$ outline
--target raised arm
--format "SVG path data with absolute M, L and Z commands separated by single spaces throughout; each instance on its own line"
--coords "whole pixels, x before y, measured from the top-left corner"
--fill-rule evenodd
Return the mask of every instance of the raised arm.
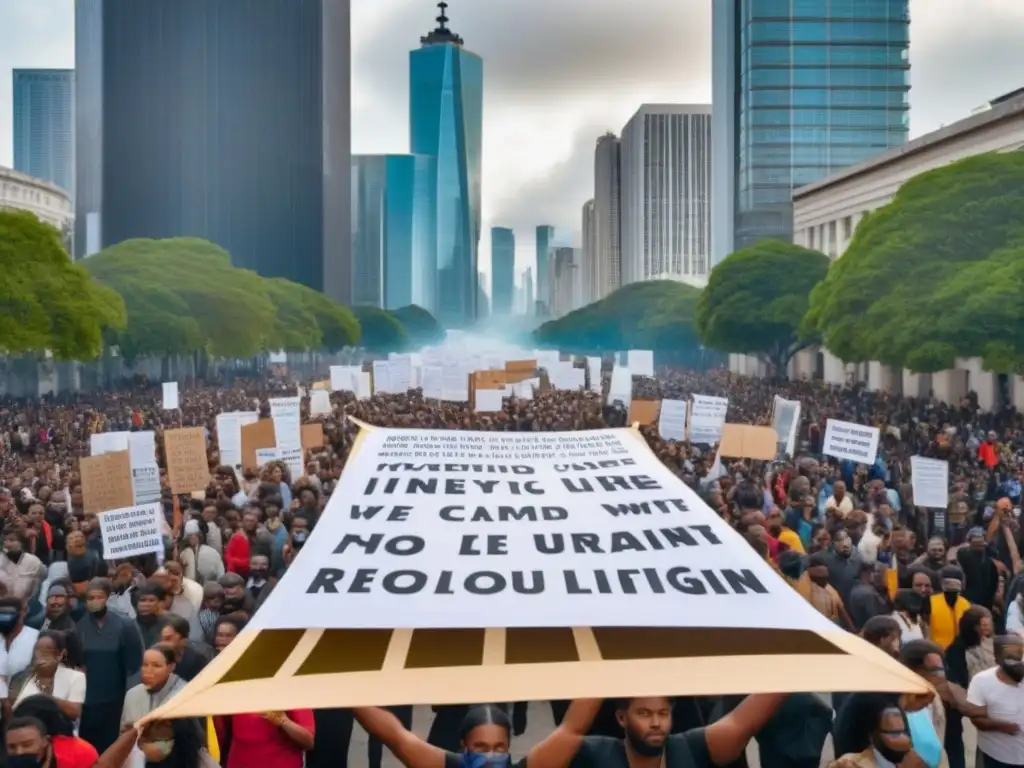
M 735 709 L 721 719 L 705 728 L 705 738 L 710 756 L 714 764 L 718 766 L 729 765 L 743 755 L 749 742 L 765 725 L 781 706 L 788 694 L 750 694 Z
M 580 699 L 572 701 L 561 724 L 547 737 L 529 751 L 526 762 L 528 768 L 564 768 L 569 765 L 581 747 L 584 738 L 588 733 L 602 705 L 603 699 Z
M 379 707 L 359 707 L 352 710 L 354 717 L 368 734 L 376 738 L 389 748 L 396 757 L 408 768 L 444 768 L 446 754 L 445 751 L 424 741 L 404 727 L 397 717 L 387 710 Z

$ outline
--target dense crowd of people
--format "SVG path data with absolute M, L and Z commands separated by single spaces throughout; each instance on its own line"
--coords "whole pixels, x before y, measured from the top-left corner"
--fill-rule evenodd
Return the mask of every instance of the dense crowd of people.
M 409 768 L 503 765 L 527 723 L 524 704 L 438 708 L 426 741 L 410 732 L 411 707 L 251 713 L 197 720 L 156 721 L 138 733 L 133 725 L 175 695 L 239 634 L 302 550 L 337 484 L 359 428 L 346 415 L 377 426 L 516 431 L 586 430 L 627 425 L 628 410 L 594 392 L 546 389 L 530 400 L 508 399 L 500 413 L 475 413 L 468 404 L 425 400 L 418 391 L 358 400 L 349 392 L 332 393 L 333 414 L 322 417 L 325 445 L 305 456 L 305 475 L 295 478 L 281 461 L 239 474 L 218 459 L 216 414 L 251 408 L 255 399 L 266 416 L 268 397 L 295 394 L 295 381 L 244 380 L 182 387 L 179 411 L 162 410 L 159 387 L 131 381 L 117 391 L 0 403 L 0 516 L 4 521 L 0 574 L 0 684 L 8 764 L 67 768 L 134 765 L 311 768 L 346 765 L 354 720 L 371 735 L 368 762 L 378 768 L 385 745 Z M 935 687 L 934 697 L 866 693 L 632 700 L 620 702 L 551 702 L 557 729 L 519 758 L 536 768 L 607 766 L 640 768 L 743 765 L 746 744 L 756 738 L 762 768 L 816 768 L 831 733 L 836 768 L 903 765 L 962 768 L 977 757 L 988 768 L 1024 765 L 1024 618 L 1018 517 L 1024 471 L 1024 417 L 1011 409 L 982 414 L 974 399 L 943 403 L 805 381 L 773 382 L 727 374 L 661 369 L 654 378 L 634 379 L 634 397 L 684 399 L 696 394 L 728 397 L 731 422 L 769 424 L 775 394 L 802 403 L 796 453 L 771 462 L 721 462 L 714 473 L 714 447 L 662 439 L 653 425 L 641 429 L 653 453 L 730 524 L 820 613 L 901 660 Z M 153 429 L 162 454 L 161 430 L 181 425 L 206 427 L 212 480 L 204 495 L 173 498 L 164 479 L 165 552 L 118 562 L 105 559 L 97 516 L 85 513 L 77 459 L 88 455 L 92 432 Z M 822 457 L 822 440 L 829 417 L 879 427 L 882 437 L 877 460 L 870 467 Z M 944 458 L 950 465 L 949 504 L 944 510 L 915 507 L 910 481 L 910 457 Z M 977 727 L 979 755 L 964 755 L 964 718 Z

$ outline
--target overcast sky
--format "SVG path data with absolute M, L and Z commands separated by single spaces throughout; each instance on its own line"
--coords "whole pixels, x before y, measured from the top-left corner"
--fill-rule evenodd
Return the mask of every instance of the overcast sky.
M 465 38 L 467 48 L 483 56 L 485 70 L 482 269 L 489 269 L 489 226 L 514 226 L 517 237 L 517 271 L 533 261 L 533 227 L 542 222 L 556 225 L 565 239 L 578 238 L 582 205 L 593 193 L 593 142 L 606 130 L 617 132 L 643 102 L 697 103 L 710 101 L 710 0 L 450 0 L 451 27 Z M 990 98 L 1024 85 L 1024 0 L 911 0 L 911 132 L 916 136 L 958 119 Z M 353 152 L 363 153 L 408 152 L 408 52 L 433 25 L 436 8 L 430 0 L 352 0 L 353 76 Z M 0 0 L 0 165 L 11 165 L 11 68 L 74 66 L 73 0 Z

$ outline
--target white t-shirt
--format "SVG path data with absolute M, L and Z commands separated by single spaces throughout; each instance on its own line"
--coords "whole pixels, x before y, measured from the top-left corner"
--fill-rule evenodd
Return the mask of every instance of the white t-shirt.
M 1024 684 L 1011 685 L 1004 682 L 997 677 L 998 666 L 976 674 L 970 683 L 968 691 L 968 700 L 974 704 L 987 707 L 987 718 L 999 721 L 1015 723 L 1022 729 L 1016 734 L 1012 735 L 996 731 L 979 731 L 977 738 L 978 748 L 986 755 L 996 760 L 1012 765 L 1024 765 Z
M 892 617 L 896 620 L 900 627 L 901 635 L 901 645 L 905 644 L 913 640 L 923 639 L 923 632 L 920 624 L 920 620 L 916 623 L 912 624 L 898 611 L 892 612 Z
M 7 668 L 8 680 L 32 666 L 34 655 L 34 648 L 39 636 L 39 630 L 24 626 L 17 636 L 7 649 Z
M 86 688 L 86 678 L 85 673 L 60 665 L 55 672 L 52 695 L 54 699 L 76 703 L 84 703 Z M 41 689 L 37 686 L 34 674 L 23 686 L 14 704 L 15 708 L 24 699 L 30 696 L 42 693 Z

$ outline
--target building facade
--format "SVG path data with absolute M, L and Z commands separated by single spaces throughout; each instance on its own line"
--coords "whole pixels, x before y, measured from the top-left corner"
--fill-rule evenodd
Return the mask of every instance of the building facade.
M 536 249 L 535 314 L 542 318 L 547 317 L 551 306 L 550 285 L 550 257 L 551 251 L 554 246 L 555 228 L 550 225 L 538 225 L 536 229 Z
M 532 316 L 535 311 L 535 300 L 533 271 L 533 267 L 527 267 L 523 273 L 523 282 L 524 302 L 523 314 L 527 316 Z
M 906 142 L 909 130 L 909 0 L 766 0 L 722 0 L 713 5 L 714 195 L 713 263 L 764 238 L 792 239 L 792 191 Z
M 596 200 L 592 199 L 586 202 L 582 209 L 582 275 L 583 294 L 580 298 L 581 306 L 598 300 L 608 294 L 602 293 L 601 268 L 598 260 L 597 245 L 597 231 Z
M 698 282 L 705 280 L 709 270 L 711 182 L 711 111 L 708 105 L 643 105 L 623 128 L 621 146 L 621 259 L 623 284 L 654 279 L 673 279 Z
M 478 294 L 478 250 L 481 222 L 481 186 L 483 71 L 482 59 L 464 48 L 462 38 L 447 28 L 447 18 L 442 7 L 438 28 L 421 38 L 421 48 L 409 52 L 411 153 L 435 157 L 435 200 L 437 296 L 437 318 L 448 327 L 460 327 L 473 323 L 477 317 L 476 302 Z
M 14 69 L 13 74 L 13 131 L 14 169 L 30 176 L 48 181 L 67 191 L 70 196 L 74 194 L 74 70 L 60 69 Z
M 515 277 L 515 238 L 513 229 L 499 227 L 491 227 L 491 316 L 511 315 L 514 311 Z
M 73 221 L 74 211 L 70 197 L 67 191 L 46 180 L 35 178 L 18 171 L 0 166 L 0 209 L 24 210 L 35 214 L 40 220 L 53 226 L 64 234 L 69 235 Z
M 972 115 L 794 192 L 794 239 L 798 244 L 825 252 L 834 259 L 842 257 L 864 215 L 888 204 L 904 182 L 919 174 L 977 154 L 1024 150 L 1024 90 L 998 99 Z M 931 374 L 919 374 L 887 368 L 876 362 L 849 366 L 822 349 L 810 349 L 796 354 L 790 369 L 791 376 L 821 379 L 834 384 L 861 380 L 869 389 L 901 393 L 907 396 L 925 396 L 930 390 L 944 402 L 956 402 L 971 390 L 977 392 L 980 407 L 991 410 L 1006 394 L 1019 409 L 1024 410 L 1024 378 L 1009 374 L 1001 385 L 999 374 L 982 370 L 980 359 L 959 360 L 957 369 Z M 730 355 L 730 367 L 736 373 L 763 374 L 762 366 L 746 356 Z
M 433 254 L 434 238 L 432 194 L 433 158 L 428 156 L 402 155 L 354 155 L 352 159 L 352 303 L 394 309 L 414 304 L 434 312 L 436 291 Z
M 550 314 L 552 318 L 558 318 L 576 309 L 579 305 L 580 268 L 578 262 L 578 250 L 571 247 L 555 247 L 552 252 L 549 262 L 549 282 L 551 289 Z
M 350 218 L 351 214 L 349 4 L 321 0 L 232 0 L 141 3 L 130 0 L 82 0 L 76 3 L 76 244 L 80 256 L 130 238 L 200 237 L 213 241 L 229 252 L 235 264 L 267 276 L 288 278 L 346 302 L 351 301 Z
M 594 211 L 596 231 L 596 239 L 594 244 L 596 293 L 594 301 L 603 298 L 621 286 L 620 179 L 620 140 L 613 133 L 607 133 L 598 139 L 595 149 L 594 172 L 595 185 L 594 192 Z

